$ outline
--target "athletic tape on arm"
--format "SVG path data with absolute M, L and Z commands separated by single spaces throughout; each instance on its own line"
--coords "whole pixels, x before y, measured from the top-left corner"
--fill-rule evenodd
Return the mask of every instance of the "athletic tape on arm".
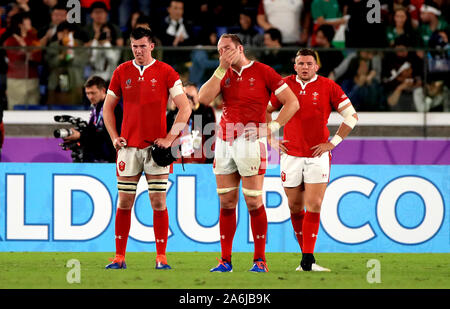
M 183 87 L 182 86 L 182 82 L 179 80 L 177 80 L 174 84 L 174 86 L 173 87 L 169 89 L 170 95 L 174 98 L 178 95 L 184 93 Z
M 356 114 L 356 112 L 353 106 L 351 105 L 344 109 L 345 110 L 340 111 L 340 113 L 344 118 L 343 124 L 344 123 L 348 126 L 353 129 L 355 126 L 358 120 L 354 117 L 353 118 L 353 114 Z

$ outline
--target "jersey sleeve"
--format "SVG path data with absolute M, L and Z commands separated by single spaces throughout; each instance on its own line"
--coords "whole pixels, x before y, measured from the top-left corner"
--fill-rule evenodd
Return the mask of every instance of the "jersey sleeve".
M 272 68 L 267 66 L 266 71 L 266 84 L 268 88 L 273 94 L 277 95 L 286 88 L 288 87 L 287 85 L 281 76 Z
M 173 98 L 179 94 L 184 92 L 182 87 L 182 83 L 180 79 L 179 74 L 169 65 L 167 65 L 167 87 L 169 92 Z
M 265 11 L 264 7 L 263 0 L 260 0 L 258 7 L 257 14 L 258 15 L 265 15 Z
M 338 84 L 333 81 L 331 81 L 331 94 L 330 96 L 331 104 L 336 111 L 340 108 L 346 105 L 346 104 L 351 103 L 350 100 L 342 89 Z
M 122 96 L 121 84 L 120 79 L 121 66 L 119 66 L 113 73 L 109 86 L 107 93 L 114 96 L 114 97 L 119 98 Z

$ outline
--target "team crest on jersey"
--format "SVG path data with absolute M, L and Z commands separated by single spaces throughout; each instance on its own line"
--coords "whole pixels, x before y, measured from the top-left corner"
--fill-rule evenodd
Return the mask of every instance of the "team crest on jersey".
M 126 165 L 124 161 L 120 161 L 118 165 L 120 171 L 123 172 L 125 169 L 125 165 Z
M 250 87 L 251 87 L 255 86 L 254 85 L 255 80 L 252 76 L 249 80 L 250 84 L 249 83 Z
M 154 78 L 152 78 L 151 82 L 150 80 L 151 84 L 152 89 L 153 87 L 152 91 L 156 91 L 154 89 L 156 86 L 157 80 Z
M 313 95 L 313 104 L 317 104 L 317 102 L 319 94 L 316 92 L 315 92 L 311 95 Z
M 124 88 L 128 89 L 131 88 L 131 79 L 128 79 L 126 82 L 126 87 Z
M 281 176 L 282 183 L 283 182 L 287 181 L 286 180 L 286 175 L 284 171 L 282 171 L 280 176 Z

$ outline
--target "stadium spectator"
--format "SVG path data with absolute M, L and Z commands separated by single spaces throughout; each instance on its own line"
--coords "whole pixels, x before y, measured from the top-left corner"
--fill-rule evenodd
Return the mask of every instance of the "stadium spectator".
M 216 53 L 212 50 L 208 50 L 201 47 L 207 47 L 216 46 L 217 42 L 217 33 L 215 29 L 205 26 L 202 30 L 199 36 L 198 42 L 199 48 L 193 49 L 190 56 L 192 64 L 189 68 L 189 75 L 188 80 L 192 83 L 197 85 L 200 87 L 206 82 L 208 78 L 212 73 L 215 68 L 219 65 L 219 61 L 216 56 Z
M 103 2 L 97 1 L 91 5 L 90 10 L 90 15 L 92 19 L 92 23 L 87 24 L 84 29 L 87 34 L 88 41 L 85 45 L 89 47 L 96 38 L 97 42 L 101 33 L 101 29 L 103 25 L 107 24 L 112 33 L 114 32 L 116 38 L 112 45 L 119 46 L 123 46 L 124 42 L 121 31 L 118 26 L 108 21 L 108 15 L 109 13 L 107 5 Z
M 283 45 L 287 45 L 306 44 L 308 38 L 309 28 L 311 17 L 309 8 L 304 6 L 310 4 L 301 0 L 285 0 L 275 1 L 261 0 L 258 7 L 257 20 L 258 25 L 265 30 L 272 28 L 276 28 L 281 31 L 283 40 Z
M 348 19 L 342 16 L 342 12 L 338 2 L 338 0 L 313 0 L 311 6 L 311 14 L 313 22 L 313 30 L 311 38 L 311 45 L 314 46 L 316 45 L 316 35 L 318 28 L 322 25 L 329 25 L 333 26 L 335 31 L 341 27 L 345 27 Z M 331 38 L 330 43 L 333 42 Z
M 293 91 L 301 104 L 301 108 L 296 113 L 285 125 L 283 139 L 279 147 L 283 153 L 280 160 L 281 180 L 287 197 L 291 220 L 302 254 L 302 258 L 297 271 L 331 271 L 316 264 L 314 256 L 316 242 L 320 224 L 320 215 L 322 207 L 322 203 L 329 180 L 331 159 L 331 151 L 348 136 L 358 121 L 358 116 L 351 102 L 343 90 L 334 82 L 325 77 L 317 76 L 318 67 L 315 51 L 310 49 L 302 49 L 297 52 L 295 60 L 295 73 L 283 79 Z M 332 109 L 336 110 L 344 118 L 333 138 L 328 142 L 329 132 L 326 124 Z M 271 113 L 283 105 L 273 94 L 270 99 L 271 104 L 267 109 L 267 118 L 271 121 Z
M 402 35 L 396 38 L 393 46 L 396 50 L 393 52 L 386 52 L 383 60 L 382 75 L 382 79 L 387 79 L 389 83 L 393 71 L 397 72 L 401 66 L 405 63 L 409 63 L 412 70 L 412 77 L 414 80 L 414 86 L 417 87 L 422 85 L 423 75 L 423 60 L 414 52 L 408 52 L 407 49 L 411 47 L 411 43 L 408 36 Z
M 106 95 L 107 85 L 105 80 L 98 76 L 90 76 L 84 85 L 86 95 L 91 105 L 88 126 L 81 131 L 71 128 L 72 134 L 63 139 L 66 142 L 74 142 L 79 141 L 83 150 L 83 162 L 93 162 L 98 163 L 105 162 L 114 163 L 116 159 L 116 152 L 104 123 L 103 114 L 103 106 Z M 116 120 L 116 130 L 120 131 L 122 119 L 122 110 L 121 105 L 118 104 L 114 112 Z
M 410 47 L 417 47 L 421 45 L 420 39 L 418 35 L 411 22 L 410 14 L 406 8 L 403 7 L 399 7 L 395 9 L 393 16 L 393 21 L 392 25 L 387 27 L 386 32 L 388 41 L 390 46 L 394 46 L 395 39 L 402 35 L 406 37 L 410 42 Z
M 427 46 L 432 33 L 437 30 L 447 30 L 449 26 L 447 22 L 441 17 L 442 13 L 434 2 L 424 2 L 427 4 L 423 4 L 420 9 L 420 18 L 422 23 L 418 29 L 420 37 L 421 37 L 423 46 Z
M 80 0 L 81 6 L 81 23 L 82 25 L 86 25 L 92 19 L 90 15 L 91 15 L 91 6 L 96 2 L 102 2 L 106 6 L 107 10 L 110 10 L 111 8 L 110 4 L 110 0 Z
M 184 19 L 184 1 L 180 0 L 171 0 L 169 5 L 167 8 L 168 15 L 164 18 L 161 24 L 159 29 L 157 29 L 157 36 L 161 39 L 163 46 L 177 46 L 190 45 L 193 39 L 192 32 L 192 25 L 190 21 Z
M 128 27 L 129 23 L 129 19 L 136 11 L 137 8 L 142 15 L 150 16 L 150 11 L 152 0 L 120 0 L 118 9 L 119 13 L 119 27 L 122 29 Z M 131 32 L 131 28 L 126 29 Z
M 184 87 L 184 90 L 189 101 L 192 111 L 186 127 L 182 134 L 180 141 L 182 147 L 183 159 L 179 158 L 176 163 L 182 162 L 187 163 L 213 163 L 214 155 L 214 140 L 216 123 L 216 119 L 214 109 L 210 106 L 200 103 L 198 99 L 198 89 L 196 85 L 188 82 Z M 174 109 L 169 110 L 166 117 L 167 121 L 167 128 L 171 128 L 175 120 L 178 110 L 175 105 Z
M 40 98 L 38 72 L 37 68 L 42 56 L 41 49 L 9 49 L 5 52 L 8 59 L 7 88 L 8 109 L 13 109 L 15 105 L 38 105 Z M 31 21 L 28 13 L 23 12 L 13 15 L 11 19 L 11 34 L 4 43 L 4 47 L 38 47 L 40 44 L 38 39 L 36 30 L 32 28 Z
M 154 48 L 151 30 L 139 27 L 131 33 L 133 53 L 136 59 L 121 64 L 114 72 L 107 94 L 104 106 L 104 120 L 114 147 L 118 150 L 116 164 L 119 195 L 115 229 L 116 255 L 112 263 L 106 266 L 107 269 L 126 269 L 125 257 L 127 241 L 130 229 L 131 211 L 136 195 L 137 185 L 144 171 L 147 182 L 150 200 L 153 211 L 153 225 L 156 243 L 156 269 L 171 269 L 167 262 L 166 253 L 169 225 L 169 219 L 166 204 L 166 194 L 168 175 L 170 171 L 170 166 L 161 166 L 157 165 L 151 155 L 151 146 L 155 144 L 163 148 L 169 148 L 187 122 L 191 112 L 188 100 L 184 92 L 177 72 L 169 65 L 153 58 L 151 53 Z M 166 132 L 166 105 L 170 94 L 179 110 L 175 123 L 169 133 Z M 124 110 L 121 136 L 117 131 L 115 125 L 114 108 L 122 97 Z
M 240 38 L 246 48 L 251 47 L 259 47 L 263 46 L 264 37 L 255 25 L 254 21 L 254 17 L 252 15 L 251 11 L 247 9 L 242 9 L 239 15 L 239 27 L 236 33 Z
M 388 106 L 390 111 L 414 111 L 413 97 L 412 93 L 414 89 L 414 80 L 412 75 L 413 71 L 410 62 L 404 62 L 402 66 L 396 70 L 393 70 L 390 77 L 388 79 L 385 84 L 385 88 L 387 99 Z
M 250 223 L 254 240 L 253 266 L 249 271 L 256 272 L 268 272 L 265 255 L 265 246 L 267 237 L 267 219 L 262 197 L 262 192 L 267 156 L 267 135 L 271 135 L 287 122 L 298 109 L 298 101 L 290 89 L 282 80 L 281 76 L 268 66 L 259 62 L 249 60 L 245 55 L 244 47 L 238 36 L 231 34 L 223 34 L 219 39 L 217 48 L 220 56 L 220 65 L 209 80 L 201 88 L 199 94 L 199 102 L 209 105 L 215 98 L 221 94 L 224 102 L 223 112 L 215 144 L 215 157 L 213 167 L 216 178 L 220 204 L 219 223 L 220 228 L 221 258 L 218 265 L 209 271 L 214 272 L 232 272 L 231 260 L 233 239 L 236 229 L 236 209 L 239 193 L 239 186 L 242 179 L 242 189 L 250 217 Z M 265 112 L 270 96 L 273 91 L 284 105 L 280 112 L 276 121 L 269 124 L 269 129 L 265 126 L 260 130 L 256 129 L 266 122 Z
M 83 74 L 85 66 L 89 60 L 89 49 L 72 49 L 69 47 L 83 46 L 83 42 L 75 37 L 77 29 L 77 25 L 64 22 L 57 26 L 57 40 L 50 43 L 45 55 L 45 58 L 49 68 L 48 89 L 48 99 L 47 104 L 52 105 L 78 105 L 82 100 L 82 89 L 84 82 Z
M 281 75 L 290 73 L 292 70 L 292 61 L 290 61 L 289 54 L 282 50 L 282 35 L 279 29 L 271 28 L 264 31 L 264 45 L 267 49 L 264 50 L 259 57 L 260 61 L 267 65 L 268 65 L 281 74 Z
M 117 38 L 117 34 L 115 33 L 114 28 L 110 28 L 109 24 L 105 24 L 101 26 L 100 31 L 101 33 L 98 38 L 94 38 L 91 44 L 91 47 L 103 47 L 107 49 L 103 49 L 95 48 L 91 49 L 90 65 L 91 67 L 91 75 L 96 75 L 102 78 L 109 84 L 113 72 L 119 63 L 121 55 L 121 50 L 119 49 L 113 48 Z
M 374 53 L 370 51 L 365 51 L 361 50 L 351 56 L 344 59 L 343 62 L 347 60 L 348 62 L 346 69 L 342 74 L 337 81 L 352 102 L 353 106 L 360 111 L 382 111 L 386 109 L 385 102 L 380 82 L 380 73 L 381 69 L 376 66 L 376 62 L 373 61 L 374 57 Z M 334 71 L 340 68 L 341 64 Z
M 394 23 L 394 16 L 395 12 L 399 9 L 403 9 L 407 12 L 409 21 L 411 25 L 414 29 L 418 27 L 419 23 L 419 10 L 424 0 L 391 0 L 381 4 L 381 8 L 382 20 L 392 24 Z M 417 3 L 422 2 L 419 4 Z
M 322 48 L 329 49 L 327 50 L 321 50 L 317 52 L 319 57 L 320 67 L 317 73 L 318 74 L 327 78 L 331 72 L 341 63 L 344 58 L 342 52 L 337 50 L 333 50 L 334 47 L 331 41 L 332 41 L 335 33 L 333 25 L 322 24 L 317 30 L 316 35 L 316 46 Z
M 38 37 L 40 40 L 41 46 L 47 46 L 51 40 L 56 39 L 56 29 L 59 24 L 66 21 L 67 13 L 67 8 L 63 4 L 59 4 L 52 7 L 51 12 L 51 19 L 50 23 L 44 26 L 38 30 Z
M 430 48 L 434 50 L 427 53 L 428 74 L 427 79 L 431 81 L 442 80 L 446 82 L 446 86 L 450 87 L 450 81 L 448 78 L 450 71 L 450 52 L 449 35 L 449 31 L 443 30 L 436 30 L 431 36 L 428 45 L 429 49 Z
M 413 97 L 415 109 L 418 112 L 450 112 L 450 93 L 449 89 L 442 80 L 437 81 L 432 81 L 425 84 L 425 87 L 419 87 L 413 90 Z

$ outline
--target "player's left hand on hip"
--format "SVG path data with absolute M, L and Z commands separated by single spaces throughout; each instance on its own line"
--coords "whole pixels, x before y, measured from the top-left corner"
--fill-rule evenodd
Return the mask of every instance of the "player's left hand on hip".
M 322 143 L 315 146 L 311 147 L 311 150 L 315 150 L 314 151 L 312 155 L 314 157 L 320 156 L 324 153 L 328 151 L 331 151 L 335 147 L 332 143 L 328 142 L 326 143 Z

